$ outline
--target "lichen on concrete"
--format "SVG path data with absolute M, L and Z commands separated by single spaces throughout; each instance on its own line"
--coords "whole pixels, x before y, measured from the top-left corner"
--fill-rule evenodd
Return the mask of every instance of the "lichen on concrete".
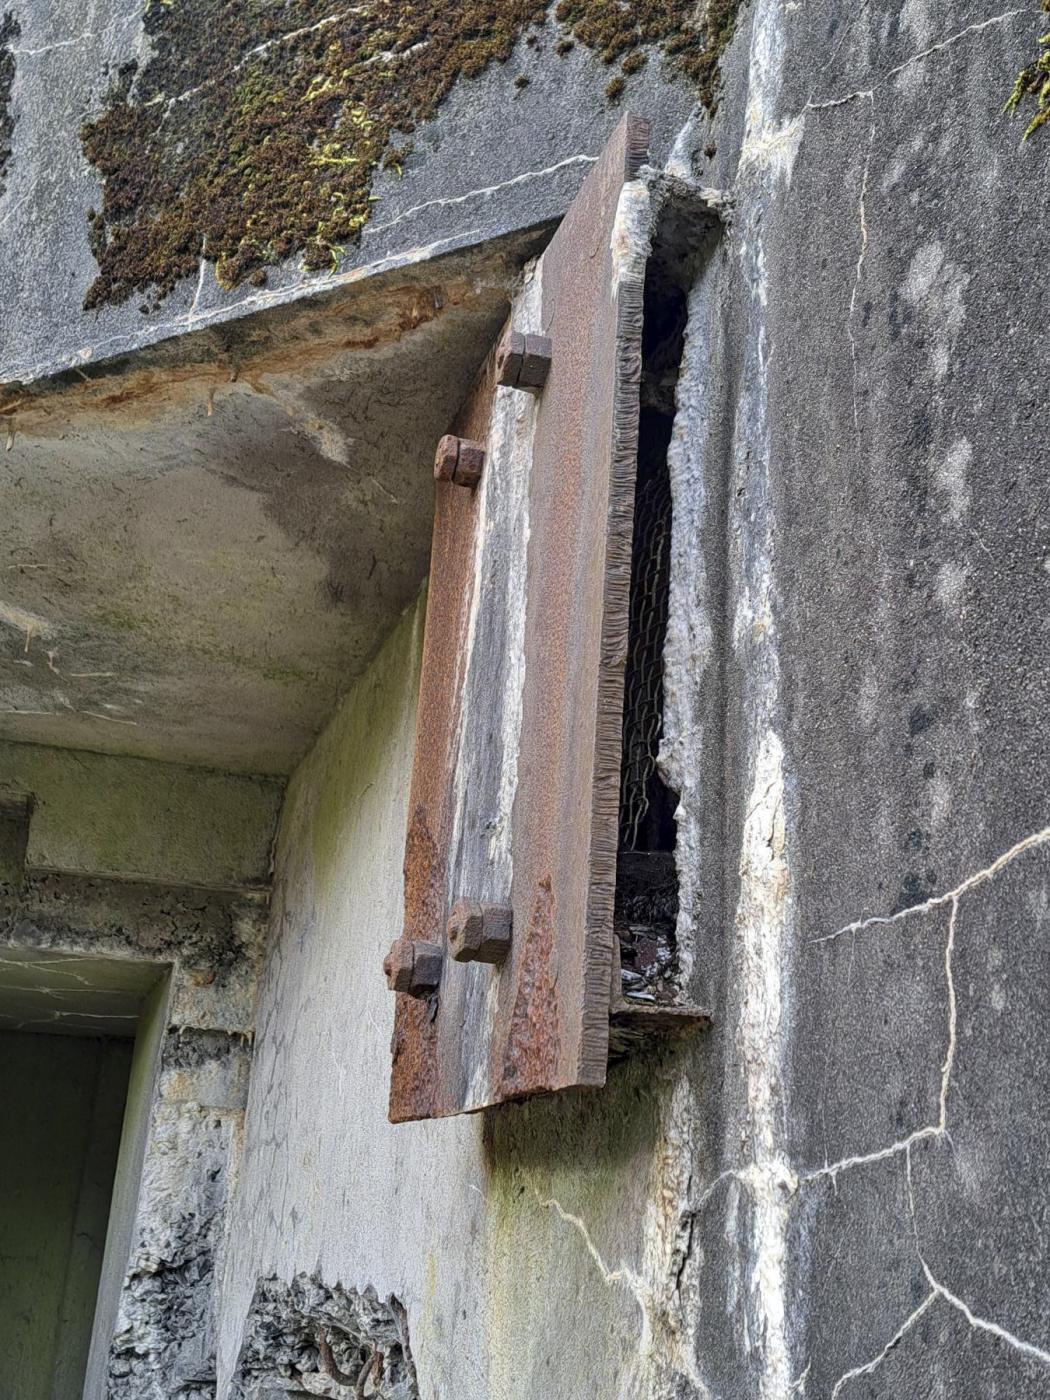
M 0 19 L 0 196 L 4 194 L 6 173 L 12 152 L 12 141 L 15 124 L 15 119 L 11 109 L 11 97 L 15 74 L 15 59 L 12 49 L 13 41 L 20 36 L 20 27 L 15 16 L 8 10 Z
M 1029 121 L 1024 133 L 1024 139 L 1028 139 L 1039 128 L 1050 121 L 1050 32 L 1043 34 L 1039 40 L 1040 49 L 1037 57 L 1018 74 L 1013 90 L 1005 106 L 1005 112 L 1016 113 L 1021 107 L 1030 112 L 1032 102 L 1036 108 Z M 1050 15 L 1050 0 L 1042 0 L 1041 7 L 1044 13 Z
M 413 130 L 434 113 L 455 83 L 511 59 L 521 39 L 535 47 L 549 36 L 544 0 L 474 0 L 459 6 L 391 0 L 334 12 L 327 0 L 287 0 L 278 6 L 254 0 L 183 0 L 145 7 L 144 22 L 153 54 L 141 70 L 131 63 L 118 70 L 103 112 L 82 129 L 83 150 L 103 180 L 102 208 L 90 212 L 91 242 L 100 270 L 85 299 L 89 308 L 151 290 L 158 300 L 207 260 L 223 287 L 266 281 L 266 269 L 299 254 L 308 271 L 334 267 L 372 215 L 372 179 L 381 168 L 399 170 L 411 152 Z M 699 22 L 691 0 L 649 0 L 627 7 L 605 0 L 562 0 L 555 13 L 562 38 L 553 45 L 554 63 L 578 41 L 627 74 L 643 66 L 648 49 L 661 49 L 674 69 L 696 83 L 702 102 L 714 105 L 719 56 L 731 36 L 740 0 L 712 0 Z M 622 85 L 615 78 L 606 93 L 614 101 Z

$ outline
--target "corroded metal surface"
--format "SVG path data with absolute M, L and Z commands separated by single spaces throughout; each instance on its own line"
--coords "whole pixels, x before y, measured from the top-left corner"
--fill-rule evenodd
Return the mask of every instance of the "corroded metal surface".
M 624 658 L 627 639 L 647 222 L 624 192 L 647 153 L 647 123 L 628 116 L 617 129 L 541 261 L 535 331 L 551 341 L 552 366 L 540 398 L 496 388 L 496 351 L 492 351 L 452 432 L 487 444 L 486 473 L 476 494 L 439 481 L 406 865 L 405 937 L 441 942 L 450 908 L 461 897 L 509 906 L 515 932 L 502 968 L 446 960 L 439 992 L 428 1004 L 398 996 L 390 1109 L 394 1121 L 469 1111 L 538 1092 L 604 1083 L 608 1054 Z M 487 437 L 497 394 L 528 402 L 533 446 L 525 465 Z M 524 579 L 519 606 L 513 585 Z

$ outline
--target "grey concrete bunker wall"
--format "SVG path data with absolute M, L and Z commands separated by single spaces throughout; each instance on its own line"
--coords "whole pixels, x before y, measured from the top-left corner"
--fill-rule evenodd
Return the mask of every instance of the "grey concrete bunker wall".
M 11 919 L 76 948 L 100 933 L 127 952 L 134 917 L 154 948 L 202 920 L 223 935 L 183 961 L 163 1042 L 153 1146 L 174 1174 L 144 1168 L 148 1221 L 133 1239 L 111 1383 L 119 1400 L 341 1392 L 325 1373 L 317 1327 L 329 1329 L 342 1368 L 362 1364 L 373 1339 L 412 1357 L 393 1382 L 431 1400 L 739 1400 L 1050 1397 L 1048 956 L 1050 643 L 1045 278 L 1050 142 L 1001 110 L 1046 21 L 1037 4 L 750 0 L 725 55 L 717 115 L 645 77 L 671 170 L 727 195 L 727 236 L 692 288 L 669 463 L 673 510 L 662 773 L 676 794 L 682 975 L 716 1020 L 705 1041 L 617 1066 L 603 1092 L 507 1109 L 486 1118 L 390 1129 L 385 1118 L 391 1008 L 378 963 L 400 924 L 402 855 L 420 641 L 418 607 L 388 637 L 292 779 L 284 813 L 266 950 L 257 907 L 85 885 L 82 875 L 38 875 Z M 207 261 L 142 321 L 130 303 L 83 321 L 81 299 L 96 272 L 84 234 L 68 287 L 27 257 L 0 279 L 19 315 L 7 374 L 24 379 L 280 304 L 389 260 L 414 260 L 557 215 L 594 153 L 595 69 L 587 101 L 561 126 L 549 114 L 560 84 L 547 73 L 514 92 L 502 68 L 454 93 L 397 191 L 339 272 L 274 271 L 270 288 L 221 289 Z M 78 60 L 36 4 L 17 44 L 5 213 L 35 209 L 26 140 L 41 131 L 71 169 L 72 128 L 24 99 Z M 150 1264 L 158 1256 L 193 1271 L 187 1346 L 167 1323 Z M 263 972 L 242 1158 L 237 1166 L 255 971 Z M 166 1231 L 163 1204 L 178 1189 L 192 1201 L 193 1229 Z M 141 21 L 138 3 L 104 31 L 107 57 Z M 33 414 L 12 397 L 12 464 Z M 37 850 L 70 852 L 77 844 L 57 820 Z M 217 337 L 216 370 L 232 385 L 237 356 Z M 90 172 L 76 165 L 75 220 L 89 201 Z M 502 113 L 496 153 L 478 135 L 493 110 Z M 218 1171 L 215 1195 L 197 1193 L 199 1164 Z M 203 382 L 194 405 L 206 428 L 210 403 Z

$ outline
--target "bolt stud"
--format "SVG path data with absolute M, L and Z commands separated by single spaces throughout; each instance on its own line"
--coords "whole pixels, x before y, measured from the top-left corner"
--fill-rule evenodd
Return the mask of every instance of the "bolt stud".
M 504 961 L 510 948 L 512 927 L 512 912 L 509 908 L 461 898 L 452 908 L 447 926 L 447 938 L 449 954 L 457 962 L 479 962 L 498 964 Z
M 436 479 L 471 488 L 476 487 L 480 480 L 485 462 L 485 448 L 481 443 L 451 435 L 445 435 L 440 440 L 436 451 L 434 473 Z
M 530 333 L 526 334 L 512 329 L 507 332 L 497 351 L 496 358 L 496 381 L 501 385 L 531 392 L 539 392 L 545 384 L 550 370 L 552 358 L 552 345 L 549 337 Z
M 394 942 L 383 963 L 383 969 L 389 989 L 418 998 L 427 998 L 439 986 L 444 957 L 443 950 L 437 945 L 426 941 L 401 938 Z

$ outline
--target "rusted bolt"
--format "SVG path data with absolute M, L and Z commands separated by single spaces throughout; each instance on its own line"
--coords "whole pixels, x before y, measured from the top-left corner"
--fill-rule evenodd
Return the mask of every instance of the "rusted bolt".
M 509 908 L 461 898 L 452 908 L 447 926 L 448 949 L 453 960 L 460 962 L 474 961 L 495 964 L 501 963 L 506 957 L 510 947 L 512 927 L 512 912 Z
M 383 970 L 391 990 L 419 998 L 425 998 L 439 986 L 444 955 L 441 947 L 428 941 L 400 938 L 394 942 L 383 963 Z
M 512 329 L 506 334 L 497 351 L 496 360 L 496 370 L 497 382 L 501 385 L 528 391 L 538 391 L 543 388 L 551 368 L 552 350 L 550 338 L 542 335 L 520 332 Z
M 445 435 L 440 439 L 435 458 L 434 474 L 436 479 L 471 488 L 476 487 L 481 477 L 485 459 L 485 449 L 483 444 L 451 435 Z

